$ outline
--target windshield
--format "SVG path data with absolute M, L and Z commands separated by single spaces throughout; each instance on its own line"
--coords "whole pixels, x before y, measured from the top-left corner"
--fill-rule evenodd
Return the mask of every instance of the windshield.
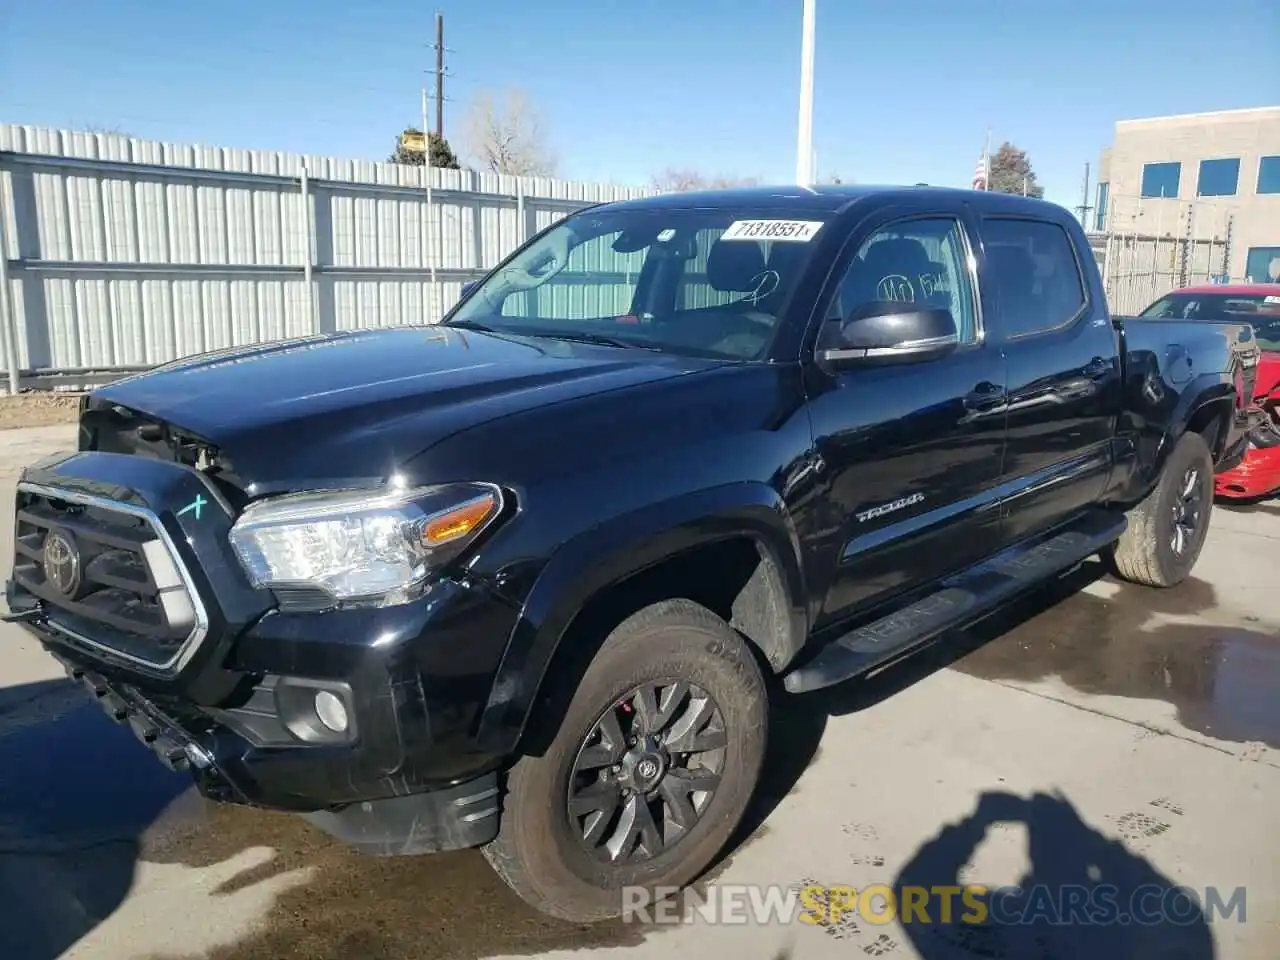
M 703 357 L 749 360 L 765 357 L 822 226 L 821 219 L 788 220 L 746 210 L 590 210 L 561 221 L 481 282 L 445 322 L 448 326 L 471 326 L 503 333 L 575 339 Z
M 1200 320 L 1219 322 L 1246 322 L 1252 325 L 1260 349 L 1266 352 L 1280 352 L 1280 285 L 1274 294 L 1194 293 L 1174 293 L 1161 298 L 1145 310 L 1140 317 L 1157 319 Z

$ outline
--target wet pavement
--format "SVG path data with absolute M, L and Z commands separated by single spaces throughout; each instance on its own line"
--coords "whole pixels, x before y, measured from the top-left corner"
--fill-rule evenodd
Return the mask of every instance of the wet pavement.
M 375 859 L 355 855 L 289 814 L 208 805 L 103 715 L 12 627 L 0 625 L 0 953 L 2 960 L 173 958 L 234 960 L 543 957 L 801 957 L 1098 956 L 1273 957 L 1280 954 L 1280 695 L 1280 508 L 1215 511 L 1214 530 L 1195 579 L 1172 591 L 1148 591 L 1114 583 L 1091 563 L 1065 584 L 863 683 L 790 702 L 774 717 L 767 782 L 730 855 L 714 871 L 709 883 L 846 884 L 1035 878 L 1059 884 L 1096 870 L 1140 883 L 1248 886 L 1249 922 L 1131 931 L 1100 930 L 1090 942 L 1056 932 L 1022 940 L 846 921 L 803 929 L 730 926 L 568 925 L 536 914 L 508 891 L 474 850 L 420 859 Z M 0 432 L 0 507 L 8 510 L 13 465 L 67 442 L 68 429 Z M 988 840 L 962 856 L 943 840 L 957 830 Z

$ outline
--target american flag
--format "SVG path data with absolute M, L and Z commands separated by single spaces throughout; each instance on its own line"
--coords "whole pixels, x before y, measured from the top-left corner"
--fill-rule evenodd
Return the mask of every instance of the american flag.
M 988 189 L 987 178 L 987 152 L 984 150 L 977 163 L 974 173 L 972 183 L 972 189 L 977 190 L 984 190 Z

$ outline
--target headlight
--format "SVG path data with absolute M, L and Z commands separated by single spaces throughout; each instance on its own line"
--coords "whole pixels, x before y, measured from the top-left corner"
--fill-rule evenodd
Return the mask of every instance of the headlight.
M 503 501 L 499 488 L 485 484 L 453 484 L 413 489 L 372 492 L 365 490 L 288 495 L 266 499 L 248 506 L 230 531 L 230 541 L 252 583 L 260 587 L 316 587 L 339 601 L 376 600 L 386 604 L 406 601 L 431 570 L 457 556 L 500 513 Z

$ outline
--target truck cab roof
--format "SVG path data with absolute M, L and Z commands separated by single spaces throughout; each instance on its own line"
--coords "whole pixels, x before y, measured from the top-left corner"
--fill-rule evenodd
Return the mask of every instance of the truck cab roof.
M 868 185 L 823 185 L 813 186 L 781 185 L 704 190 L 665 194 L 609 203 L 610 210 L 719 209 L 749 208 L 756 210 L 774 209 L 780 211 L 837 214 L 863 201 L 887 205 L 903 202 L 938 202 L 951 206 L 962 201 L 1004 213 L 1026 212 L 1044 214 L 1045 207 L 1059 207 L 1046 201 L 1015 195 L 935 186 Z

